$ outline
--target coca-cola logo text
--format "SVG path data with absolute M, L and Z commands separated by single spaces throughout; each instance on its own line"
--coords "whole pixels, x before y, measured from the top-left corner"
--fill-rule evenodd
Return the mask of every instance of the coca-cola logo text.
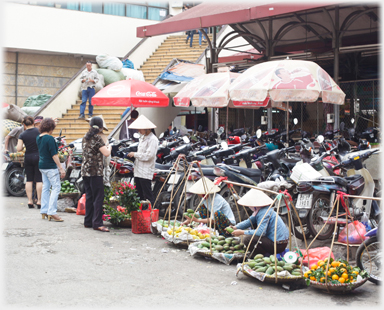
M 143 92 L 137 91 L 136 94 L 136 96 L 151 97 L 157 97 L 157 96 L 156 92 Z

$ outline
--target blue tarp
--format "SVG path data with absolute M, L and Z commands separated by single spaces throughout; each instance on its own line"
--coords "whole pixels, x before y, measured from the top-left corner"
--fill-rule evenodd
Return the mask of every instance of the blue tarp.
M 169 80 L 167 81 L 184 82 L 188 82 L 194 79 L 193 77 L 182 76 L 176 75 L 167 71 L 168 72 L 165 72 L 160 75 L 160 79 Z

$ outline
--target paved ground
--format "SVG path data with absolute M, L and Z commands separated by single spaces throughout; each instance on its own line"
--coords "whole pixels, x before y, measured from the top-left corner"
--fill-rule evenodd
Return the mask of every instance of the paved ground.
M 257 307 L 279 306 L 311 309 L 314 305 L 326 308 L 343 306 L 365 308 L 380 306 L 379 295 L 381 288 L 369 282 L 355 290 L 353 294 L 345 296 L 328 295 L 311 287 L 290 292 L 277 285 L 263 283 L 255 279 L 250 279 L 243 275 L 235 276 L 235 265 L 227 266 L 221 263 L 201 258 L 193 258 L 184 249 L 180 249 L 151 234 L 145 235 L 135 235 L 128 229 L 112 229 L 110 233 L 104 233 L 84 228 L 82 224 L 83 216 L 67 213 L 59 213 L 65 221 L 61 223 L 42 220 L 37 209 L 27 209 L 26 198 L 4 197 L 2 205 L 3 211 L 4 261 L 5 288 L 4 301 L 9 308 L 30 307 L 112 307 L 170 308 L 187 309 L 204 307 L 241 309 L 248 306 Z M 237 285 L 230 285 L 235 281 Z

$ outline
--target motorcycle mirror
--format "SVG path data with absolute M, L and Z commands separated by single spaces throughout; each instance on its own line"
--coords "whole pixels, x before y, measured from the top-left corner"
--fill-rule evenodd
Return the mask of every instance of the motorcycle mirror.
M 298 123 L 298 119 L 296 118 L 295 117 L 293 121 L 294 125 L 297 125 Z
M 201 125 L 199 125 L 197 130 L 200 132 L 204 131 L 203 130 L 203 126 Z
M 244 135 L 241 136 L 241 139 L 244 140 L 248 137 L 244 134 Z
M 317 142 L 322 143 L 324 141 L 324 137 L 321 135 L 320 135 L 316 138 Z
M 352 125 L 353 123 L 354 125 L 354 121 L 355 121 L 353 117 L 351 120 Z
M 261 129 L 259 129 L 256 131 L 256 135 L 258 139 L 262 136 L 262 132 Z
M 221 145 L 222 149 L 227 150 L 228 148 L 228 144 L 224 141 L 220 143 L 222 144 Z
M 61 128 L 59 135 L 59 137 L 61 137 L 62 131 L 62 130 Z
M 184 135 L 183 140 L 186 144 L 189 143 L 190 143 L 190 141 L 188 137 L 186 135 L 185 137 Z
M 139 139 L 140 138 L 140 134 L 136 132 L 133 134 L 133 136 L 135 139 Z
M 224 132 L 224 128 L 222 127 L 220 127 L 217 132 L 218 135 L 220 135 Z
M 162 132 L 159 136 L 160 139 L 164 137 L 164 133 Z

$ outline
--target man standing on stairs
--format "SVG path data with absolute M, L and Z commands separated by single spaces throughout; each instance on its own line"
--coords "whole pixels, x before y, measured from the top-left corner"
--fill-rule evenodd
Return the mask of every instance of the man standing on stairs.
M 86 102 L 89 101 L 89 112 L 88 116 L 91 117 L 93 116 L 93 107 L 91 101 L 92 98 L 95 94 L 95 86 L 99 79 L 98 77 L 98 73 L 94 70 L 92 68 L 92 64 L 89 60 L 86 64 L 86 69 L 82 72 L 80 76 L 81 84 L 82 98 L 82 102 L 80 106 L 80 114 L 79 119 L 84 119 L 85 117 Z

